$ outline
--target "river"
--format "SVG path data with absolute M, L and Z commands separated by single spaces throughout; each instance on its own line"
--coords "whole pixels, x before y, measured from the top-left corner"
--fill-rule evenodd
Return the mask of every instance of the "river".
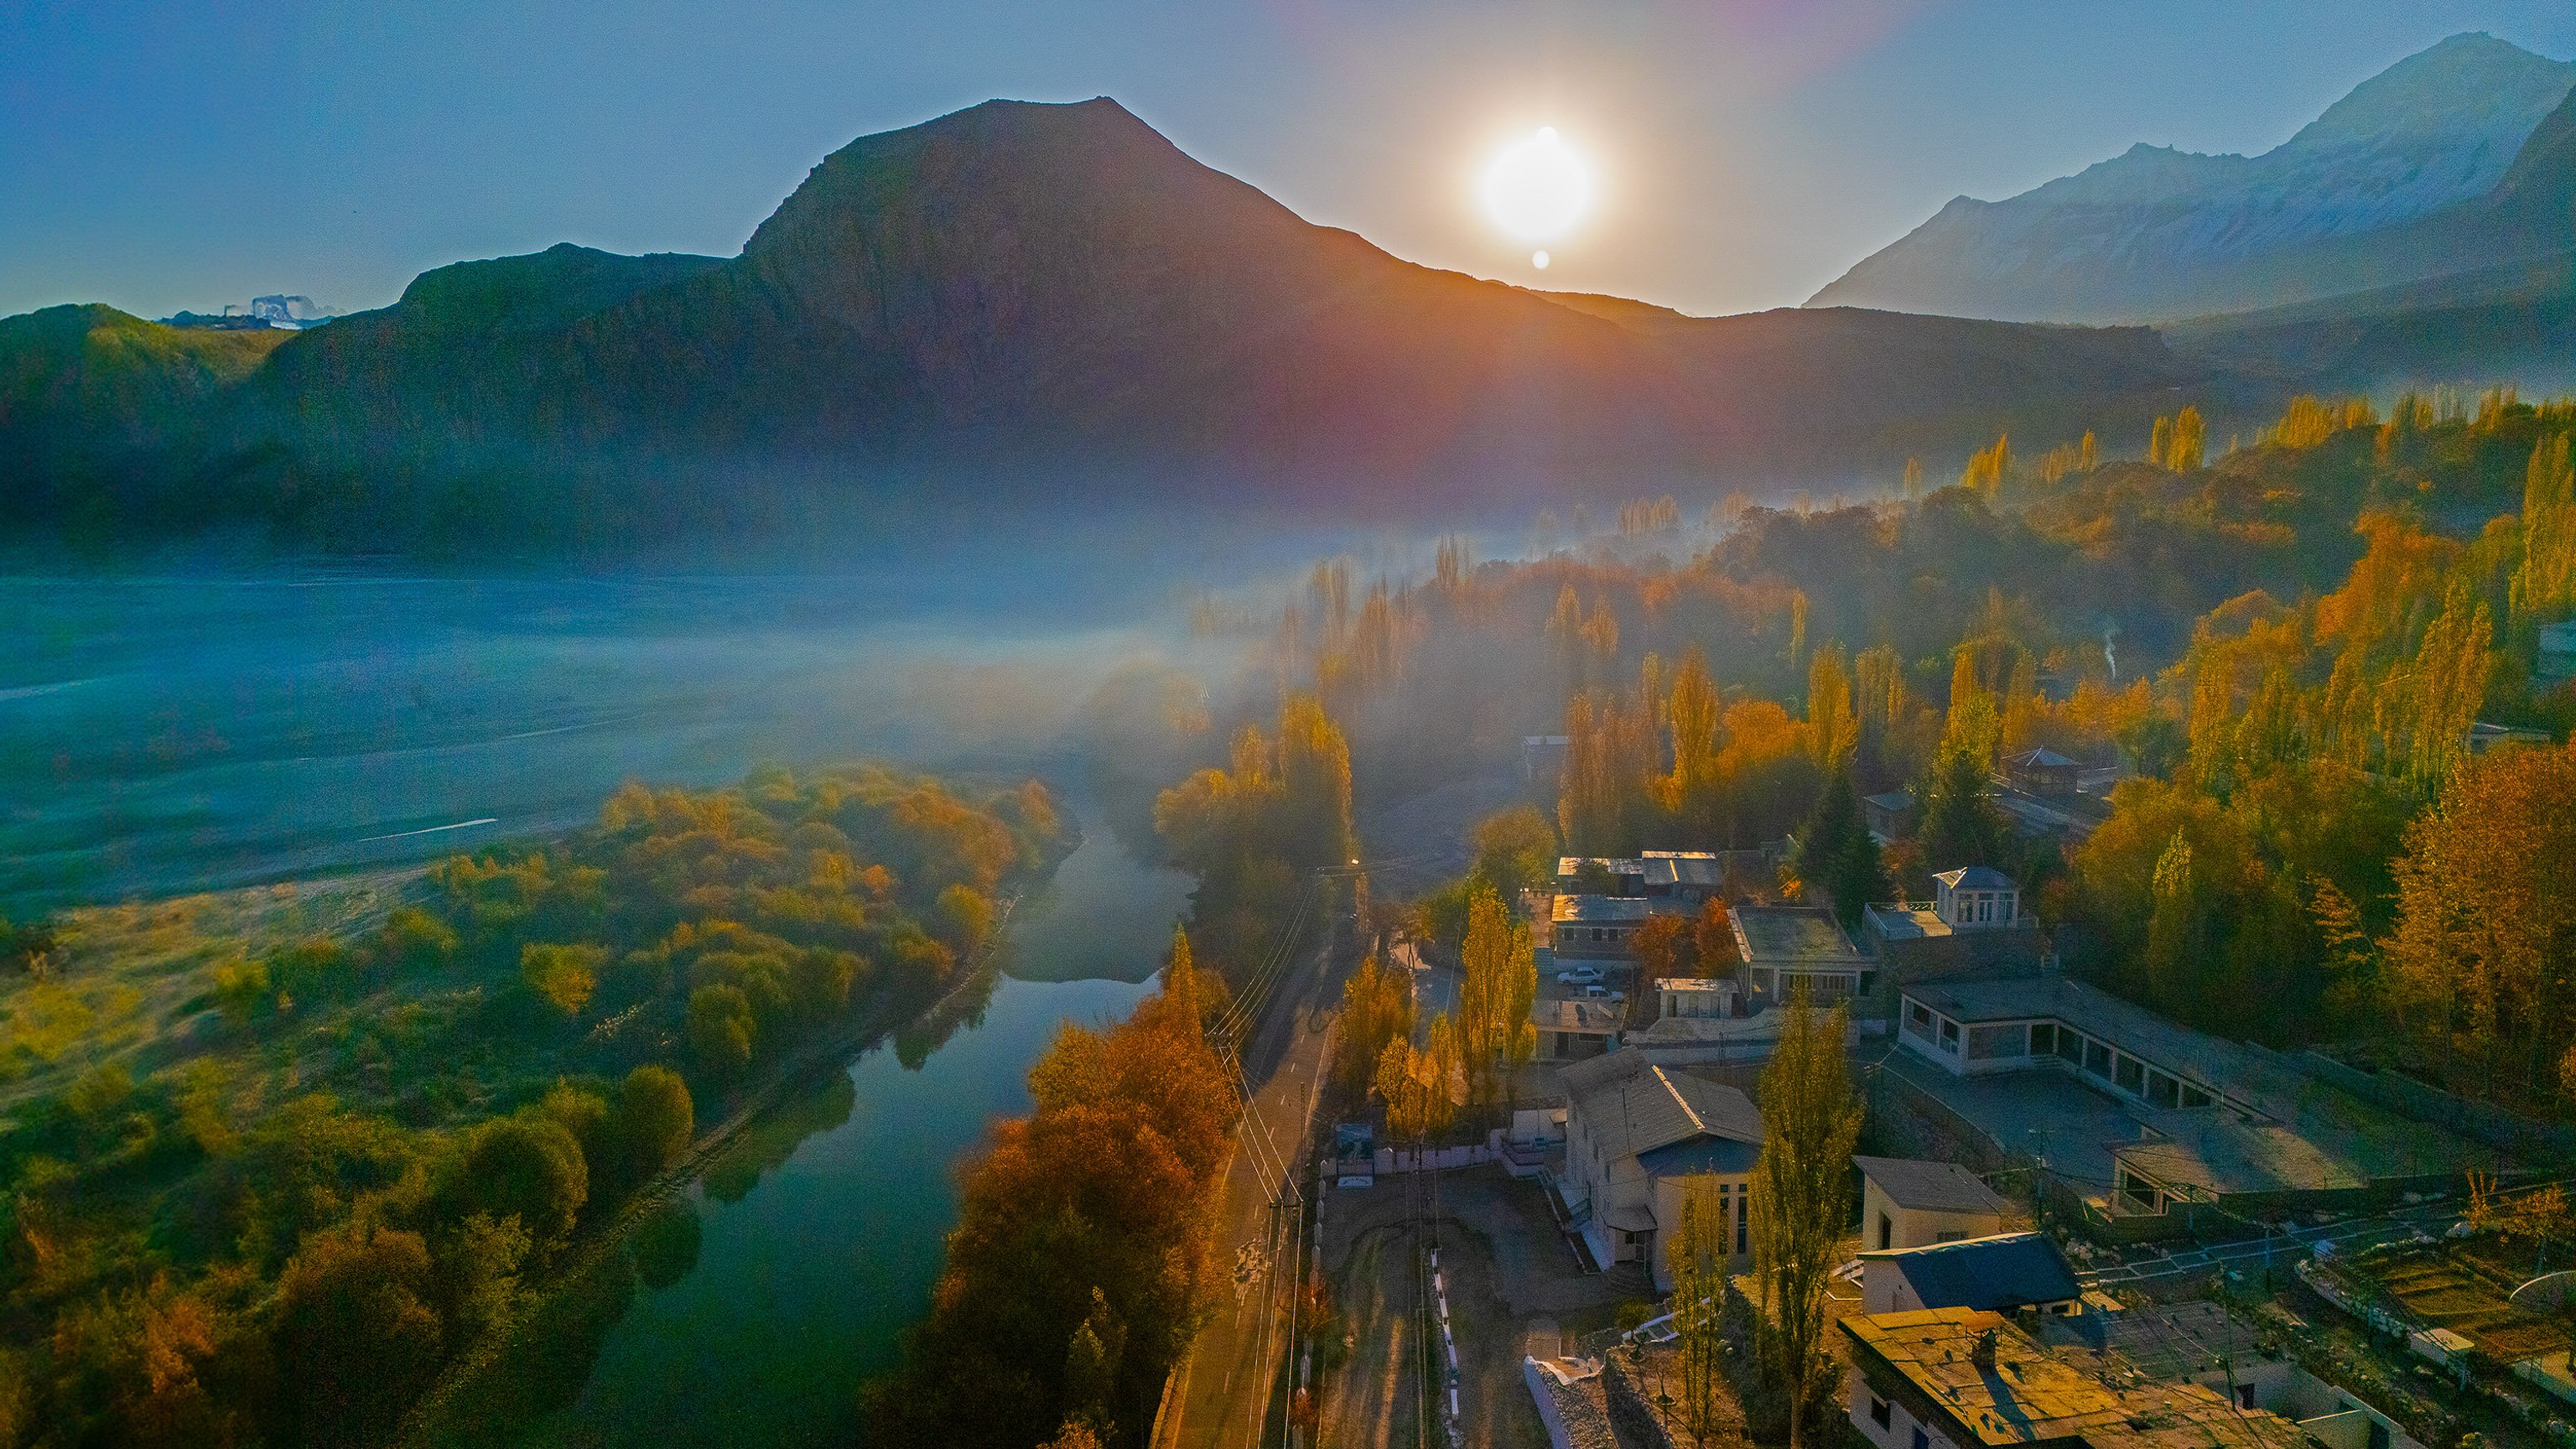
M 1122 1017 L 1145 992 L 1189 889 L 1188 877 L 1138 863 L 1097 824 L 1048 886 L 1017 909 L 988 993 L 972 990 L 873 1047 L 743 1132 L 694 1181 L 508 1343 L 496 1372 L 467 1380 L 457 1410 L 440 1416 L 431 1436 L 441 1442 L 581 1446 L 839 1445 L 852 1437 L 859 1382 L 893 1364 L 902 1330 L 924 1313 L 956 1208 L 952 1167 L 993 1118 L 1027 1110 L 1026 1070 L 1064 1021 L 1093 1025 Z

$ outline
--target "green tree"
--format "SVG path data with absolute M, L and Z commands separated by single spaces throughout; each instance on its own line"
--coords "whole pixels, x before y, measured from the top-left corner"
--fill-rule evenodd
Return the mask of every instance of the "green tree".
M 567 1017 L 578 1015 L 596 989 L 599 969 L 606 963 L 607 948 L 589 944 L 551 944 L 527 943 L 521 950 L 521 976 L 530 990 Z
M 757 1028 L 749 1000 L 739 988 L 718 982 L 697 986 L 689 996 L 686 1026 L 694 1055 L 703 1069 L 720 1078 L 737 1075 L 750 1065 Z
M 680 1161 L 694 1141 L 694 1110 L 687 1084 L 678 1073 L 660 1065 L 644 1064 L 631 1070 L 619 1088 L 614 1135 L 621 1145 L 627 1182 L 644 1183 Z
M 1918 835 L 1926 867 L 1937 872 L 1968 865 L 2005 866 L 2008 830 L 1993 800 L 1989 761 L 1970 743 L 1956 742 L 1945 746 L 1921 792 L 1924 804 Z
M 1885 894 L 1885 872 L 1878 847 L 1866 824 L 1847 763 L 1835 769 L 1797 841 L 1794 866 L 1801 881 L 1824 892 L 1831 900 L 1836 913 L 1846 926 L 1856 926 L 1865 907 Z
M 579 1142 L 562 1124 L 540 1115 L 494 1119 L 477 1128 L 469 1139 L 446 1192 L 458 1220 L 480 1211 L 494 1218 L 516 1217 L 539 1252 L 549 1251 L 569 1237 L 589 1192 L 587 1165 Z
M 982 947 L 992 928 L 993 910 L 989 901 L 973 888 L 962 883 L 949 885 L 941 892 L 934 905 L 935 934 L 963 961 Z
M 1847 1009 L 1817 1012 L 1802 994 L 1788 1006 L 1780 1038 L 1759 1084 L 1765 1133 L 1752 1177 L 1749 1212 L 1754 1271 L 1768 1318 L 1758 1339 L 1763 1366 L 1789 1404 L 1789 1445 L 1797 1449 L 1831 1384 L 1831 1357 L 1823 1343 L 1825 1299 L 1832 1271 L 1841 1261 L 1842 1236 L 1853 1211 L 1850 1171 L 1863 1114 L 1850 1086 L 1846 1059 Z
M 1558 856 L 1555 829 L 1543 813 L 1525 803 L 1485 817 L 1472 830 L 1471 841 L 1475 854 L 1473 873 L 1492 883 L 1510 901 L 1522 891 L 1543 885 L 1553 879 Z
M 1723 1361 L 1728 1348 L 1723 1332 L 1726 1265 L 1725 1220 L 1713 1174 L 1699 1174 L 1685 1181 L 1677 1232 L 1667 1250 L 1673 1284 L 1671 1300 L 1682 1426 L 1697 1445 L 1703 1445 L 1723 1427 Z
M 375 1227 L 355 1227 L 309 1237 L 280 1278 L 275 1336 L 281 1378 L 294 1389 L 287 1397 L 291 1441 L 319 1447 L 374 1442 L 384 1437 L 437 1370 L 442 1346 L 442 1324 L 428 1300 L 433 1282 L 429 1253 L 420 1234 Z

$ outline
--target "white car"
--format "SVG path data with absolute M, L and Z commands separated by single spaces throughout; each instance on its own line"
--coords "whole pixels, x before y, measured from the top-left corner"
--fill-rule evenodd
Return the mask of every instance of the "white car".
M 1562 986 L 1575 986 L 1592 985 L 1605 980 L 1602 971 L 1597 967 L 1586 965 L 1559 971 L 1556 977 L 1557 983 Z

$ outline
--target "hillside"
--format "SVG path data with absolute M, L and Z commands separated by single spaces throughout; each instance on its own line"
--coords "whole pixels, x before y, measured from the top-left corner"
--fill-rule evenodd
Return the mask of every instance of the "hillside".
M 2531 210 L 2516 200 L 2551 185 L 2576 64 L 2545 59 L 2485 35 L 2461 35 L 2405 60 L 2361 85 L 2284 144 L 2258 156 L 2207 156 L 2140 144 L 2126 154 L 1999 203 L 1957 198 L 1930 220 L 1821 290 L 1809 305 L 1860 305 L 1969 316 L 2098 323 L 2163 319 L 2274 306 L 2514 261 L 2570 244 L 2567 210 Z
M 785 516 L 1089 504 L 1269 509 L 1315 503 L 1384 516 L 1581 497 L 1893 469 L 1908 450 L 1964 451 L 2002 425 L 2041 432 L 2145 420 L 2193 375 L 2151 335 L 1800 309 L 1708 320 L 1611 300 L 1556 297 L 1403 262 L 1350 233 L 1309 224 L 1254 188 L 1199 164 L 1112 101 L 1069 105 L 997 102 L 853 143 L 825 159 L 732 258 L 620 257 L 570 246 L 428 272 L 393 306 L 294 335 L 240 385 L 160 430 L 158 449 L 93 498 L 124 531 L 148 535 L 234 522 L 271 529 L 301 547 L 538 547 L 781 526 Z M 20 529 L 53 523 L 38 510 L 11 510 Z

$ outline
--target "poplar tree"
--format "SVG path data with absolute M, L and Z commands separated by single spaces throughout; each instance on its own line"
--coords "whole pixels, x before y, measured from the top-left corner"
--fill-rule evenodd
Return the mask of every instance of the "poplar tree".
M 1680 1380 L 1678 1402 L 1684 1429 L 1697 1445 L 1704 1445 L 1722 1429 L 1722 1364 L 1726 1346 L 1722 1331 L 1726 1252 L 1724 1239 L 1725 1219 L 1717 1198 L 1714 1174 L 1696 1174 L 1684 1182 L 1678 1230 L 1666 1250 L 1673 1279 L 1673 1327 L 1676 1333 L 1675 1360 Z
M 1754 1273 L 1767 1318 L 1757 1339 L 1764 1370 L 1787 1397 L 1790 1449 L 1804 1445 L 1806 1427 L 1833 1378 L 1831 1357 L 1822 1344 L 1827 1290 L 1852 1211 L 1851 1160 L 1863 1118 L 1851 1088 L 1845 1056 L 1848 1018 L 1845 1006 L 1819 1013 L 1802 990 L 1790 1003 L 1776 1050 L 1760 1081 L 1764 1139 L 1752 1176 L 1749 1221 Z

